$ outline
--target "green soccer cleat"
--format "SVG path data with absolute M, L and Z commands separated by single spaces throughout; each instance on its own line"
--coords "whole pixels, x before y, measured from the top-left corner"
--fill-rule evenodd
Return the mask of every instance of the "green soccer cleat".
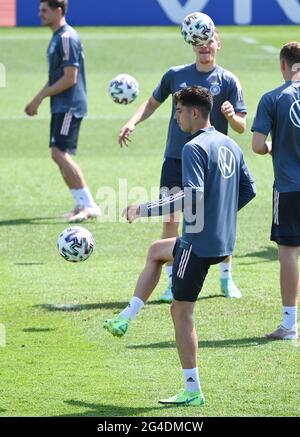
M 172 303 L 173 299 L 173 294 L 171 288 L 171 286 L 164 291 L 164 293 L 159 296 L 159 301 L 167 303 Z
M 240 291 L 237 287 L 232 279 L 230 279 L 224 278 L 220 280 L 220 285 L 221 291 L 224 296 L 228 298 L 241 298 L 242 296 L 241 292 Z
M 166 399 L 162 399 L 158 401 L 159 403 L 164 404 L 171 404 L 179 406 L 190 406 L 188 405 L 195 406 L 202 406 L 205 404 L 205 400 L 203 395 L 201 391 L 200 390 L 196 391 L 188 391 L 184 389 L 181 390 L 181 391 L 174 396 Z
M 128 328 L 130 321 L 130 319 L 125 317 L 121 315 L 117 315 L 117 316 L 111 319 L 106 320 L 103 325 L 104 328 L 114 336 L 120 337 L 124 336 Z

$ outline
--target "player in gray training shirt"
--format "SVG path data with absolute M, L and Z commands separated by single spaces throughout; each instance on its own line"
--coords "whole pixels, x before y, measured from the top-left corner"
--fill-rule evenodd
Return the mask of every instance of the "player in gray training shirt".
M 122 212 L 130 223 L 139 217 L 165 214 L 180 209 L 183 201 L 184 223 L 182 237 L 165 239 L 154 242 L 150 247 L 145 267 L 137 282 L 133 297 L 127 307 L 116 317 L 105 321 L 104 328 L 114 336 L 122 337 L 158 283 L 163 264 L 169 261 L 174 261 L 174 272 L 172 280 L 172 288 L 174 297 L 171 310 L 176 336 L 176 343 L 182 367 L 185 386 L 176 396 L 158 401 L 165 404 L 201 406 L 205 403 L 200 384 L 197 363 L 197 355 L 198 341 L 192 317 L 195 304 L 210 266 L 221 262 L 233 252 L 236 236 L 237 211 L 247 204 L 255 195 L 254 182 L 244 161 L 242 151 L 233 140 L 216 130 L 210 125 L 209 116 L 212 106 L 212 94 L 204 87 L 187 87 L 175 93 L 176 119 L 183 131 L 190 133 L 192 137 L 184 146 L 182 155 L 183 191 L 159 201 L 141 205 L 131 205 Z
M 240 83 L 235 75 L 216 64 L 217 51 L 222 47 L 217 30 L 214 39 L 207 45 L 193 47 L 196 58 L 196 62 L 192 64 L 173 67 L 166 72 L 150 98 L 142 104 L 128 122 L 122 127 L 119 137 L 120 146 L 128 145 L 131 133 L 137 124 L 149 118 L 155 111 L 168 97 L 184 87 L 195 85 L 202 86 L 210 90 L 213 95 L 214 103 L 211 115 L 211 120 L 214 128 L 227 136 L 228 126 L 240 133 L 244 132 L 246 127 L 246 108 Z M 169 195 L 170 191 L 174 193 L 182 189 L 181 155 L 183 146 L 187 141 L 188 135 L 180 130 L 174 118 L 175 107 L 173 103 L 167 138 L 164 160 L 161 173 L 160 188 L 162 197 Z M 233 281 L 231 271 L 231 256 L 220 264 L 220 280 L 221 290 L 225 297 L 241 297 L 241 293 Z M 178 235 L 178 227 L 180 219 L 180 213 L 171 214 L 163 224 L 163 238 L 170 238 Z M 161 301 L 170 302 L 172 298 L 171 286 L 172 278 L 172 265 L 167 264 L 166 269 L 169 280 L 168 288 L 160 297 Z
M 93 198 L 80 168 L 71 157 L 76 152 L 81 122 L 87 111 L 87 102 L 83 48 L 78 33 L 66 23 L 65 16 L 68 4 L 68 0 L 40 0 L 39 14 L 43 24 L 50 27 L 54 32 L 47 51 L 49 71 L 48 81 L 44 87 L 24 109 L 28 116 L 37 116 L 39 106 L 45 97 L 51 97 L 51 110 L 50 145 L 52 158 L 58 166 L 62 176 L 75 201 L 75 209 L 69 213 L 65 214 L 65 218 L 70 222 L 80 222 L 90 218 L 100 217 L 100 210 Z
M 263 95 L 259 103 L 252 128 L 253 134 L 253 139 L 252 143 L 254 152 L 263 155 L 271 152 L 274 171 L 273 204 L 273 219 L 271 233 L 271 240 L 277 242 L 280 265 L 280 281 L 282 301 L 282 321 L 278 328 L 265 336 L 271 339 L 298 339 L 297 310 L 300 278 L 299 273 L 298 261 L 300 246 L 300 42 L 291 42 L 284 45 L 280 53 L 280 64 L 285 84 Z M 271 132 L 272 143 L 265 141 Z

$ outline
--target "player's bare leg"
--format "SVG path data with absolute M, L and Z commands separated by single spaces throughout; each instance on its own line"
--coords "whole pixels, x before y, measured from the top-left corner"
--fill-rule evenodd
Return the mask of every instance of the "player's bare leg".
M 278 245 L 278 253 L 280 264 L 280 281 L 282 301 L 282 322 L 276 330 L 266 335 L 266 337 L 271 339 L 292 340 L 298 338 L 297 311 L 298 299 L 300 285 L 298 261 L 299 253 L 300 248 L 288 246 Z
M 87 185 L 82 171 L 78 165 L 71 157 L 69 153 L 62 151 L 56 147 L 51 147 L 52 160 L 57 164 L 64 180 L 73 195 L 76 205 L 75 210 L 64 216 L 71 222 L 80 222 L 90 218 L 95 218 L 101 215 L 100 209 L 95 202 Z
M 162 267 L 165 263 L 173 260 L 173 250 L 176 242 L 176 238 L 169 238 L 171 239 L 158 240 L 152 244 L 149 250 L 145 266 L 138 279 L 133 296 L 127 307 L 114 318 L 106 320 L 103 327 L 115 336 L 122 337 L 126 332 L 130 323 L 136 316 L 150 296 L 155 288 L 160 278 Z
M 164 239 L 178 237 L 178 231 L 181 213 L 182 212 L 178 212 L 165 217 L 164 217 L 162 237 Z M 173 299 L 172 288 L 172 272 L 173 262 L 168 262 L 165 267 L 168 280 L 168 285 L 165 291 L 159 296 L 159 300 L 167 303 L 171 303 Z

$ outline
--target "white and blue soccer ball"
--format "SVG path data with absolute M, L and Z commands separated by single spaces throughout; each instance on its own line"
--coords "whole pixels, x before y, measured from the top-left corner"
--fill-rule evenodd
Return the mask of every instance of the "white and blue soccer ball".
M 199 12 L 195 12 L 190 14 L 185 17 L 181 26 L 181 33 L 185 41 L 190 44 L 197 45 L 203 45 L 208 43 L 214 38 L 215 27 L 214 23 L 211 18 L 207 15 Z
M 90 257 L 93 252 L 94 246 L 95 245 L 93 236 L 88 230 L 80 226 L 74 226 L 65 229 L 58 237 L 57 246 L 59 252 L 62 257 L 66 260 L 70 262 L 79 262 L 84 261 Z
M 109 86 L 109 93 L 114 102 L 121 104 L 129 104 L 135 100 L 139 93 L 139 85 L 136 79 L 132 76 L 124 73 L 125 74 L 120 74 L 115 77 L 110 81 Z

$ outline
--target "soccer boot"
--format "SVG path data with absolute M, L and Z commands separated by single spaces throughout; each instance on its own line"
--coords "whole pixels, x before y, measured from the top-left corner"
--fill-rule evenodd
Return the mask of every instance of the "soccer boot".
M 172 287 L 168 287 L 159 297 L 159 301 L 167 303 L 171 303 L 173 299 L 173 294 L 171 288 Z
M 274 331 L 265 335 L 265 337 L 269 339 L 280 340 L 297 340 L 298 338 L 298 331 L 297 327 L 294 329 L 288 329 L 281 325 L 279 325 L 277 329 Z
M 220 285 L 221 291 L 224 296 L 228 298 L 241 298 L 242 296 L 241 292 L 240 291 L 235 284 L 232 278 L 224 278 L 220 279 Z
M 130 321 L 130 319 L 121 315 L 117 315 L 117 316 L 111 319 L 108 319 L 104 322 L 103 327 L 105 329 L 109 332 L 114 336 L 120 337 L 124 336 L 128 328 Z
M 66 219 L 67 221 L 71 219 L 71 218 L 79 213 L 83 208 L 83 206 L 76 205 L 74 209 L 75 210 L 73 210 L 62 215 L 62 218 Z
M 179 406 L 202 406 L 205 404 L 205 400 L 203 395 L 201 391 L 200 390 L 194 391 L 188 391 L 184 389 L 180 390 L 175 396 L 165 399 L 163 399 L 159 400 L 159 403 L 164 404 L 171 404 Z
M 87 207 L 82 209 L 76 214 L 71 217 L 68 221 L 71 223 L 79 223 L 85 221 L 89 219 L 93 219 L 98 218 L 101 216 L 101 211 L 99 207 L 97 206 L 95 207 Z

